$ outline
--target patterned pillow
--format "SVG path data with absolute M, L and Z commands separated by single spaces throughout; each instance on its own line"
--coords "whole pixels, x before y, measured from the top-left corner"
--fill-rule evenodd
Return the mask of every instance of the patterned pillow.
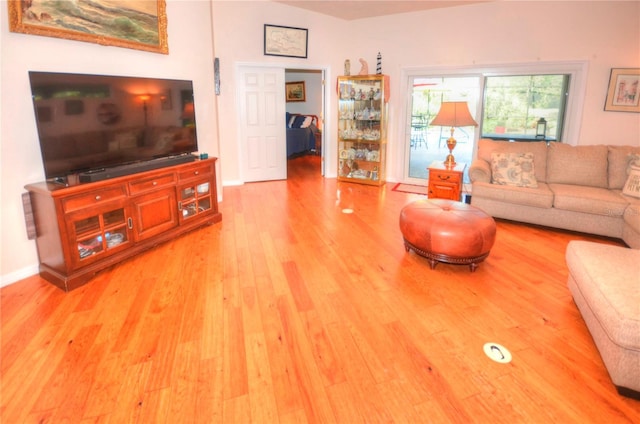
M 631 166 L 629 174 L 627 180 L 623 189 L 623 194 L 634 197 L 640 198 L 640 167 Z
M 537 188 L 538 186 L 535 176 L 534 163 L 533 161 L 534 157 L 533 153 L 491 153 L 492 181 L 493 184 L 518 186 L 519 187 Z

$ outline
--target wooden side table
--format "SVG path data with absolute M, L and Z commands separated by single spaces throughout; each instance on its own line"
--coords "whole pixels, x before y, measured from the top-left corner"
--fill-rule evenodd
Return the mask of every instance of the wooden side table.
M 453 167 L 446 167 L 443 162 L 435 161 L 428 168 L 429 172 L 428 185 L 428 198 L 447 199 L 456 201 L 460 201 L 462 189 L 463 174 L 466 164 L 462 163 L 458 163 Z

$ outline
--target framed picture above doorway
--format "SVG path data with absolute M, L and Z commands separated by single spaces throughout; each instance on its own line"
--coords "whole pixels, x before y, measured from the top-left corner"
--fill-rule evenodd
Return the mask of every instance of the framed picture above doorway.
M 307 58 L 308 40 L 308 30 L 303 28 L 299 28 L 264 24 L 264 55 L 281 56 L 303 58 Z

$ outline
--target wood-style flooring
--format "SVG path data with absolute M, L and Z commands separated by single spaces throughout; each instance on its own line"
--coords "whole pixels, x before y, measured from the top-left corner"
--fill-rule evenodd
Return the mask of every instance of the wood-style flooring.
M 422 196 L 393 191 L 390 183 L 380 188 L 342 183 L 319 176 L 319 157 L 307 156 L 290 161 L 289 180 L 223 188 L 222 221 L 159 246 L 99 274 L 85 286 L 66 294 L 36 275 L 1 289 L 0 422 L 10 423 L 466 423 L 640 423 L 640 402 L 618 395 L 566 285 L 565 247 L 572 239 L 621 244 L 617 241 L 498 220 L 496 246 L 474 274 L 468 267 L 442 264 L 432 271 L 426 259 L 405 251 L 398 225 L 399 209 Z M 496 342 L 508 348 L 514 358 L 507 365 L 491 361 L 482 350 L 485 343 Z

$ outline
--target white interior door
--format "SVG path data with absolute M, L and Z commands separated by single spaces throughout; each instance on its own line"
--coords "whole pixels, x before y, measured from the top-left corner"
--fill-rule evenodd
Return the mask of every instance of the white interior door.
M 240 109 L 239 130 L 243 176 L 243 181 L 248 182 L 287 179 L 285 112 L 285 84 L 284 69 L 280 68 L 258 67 L 240 67 L 238 78 L 239 101 Z

